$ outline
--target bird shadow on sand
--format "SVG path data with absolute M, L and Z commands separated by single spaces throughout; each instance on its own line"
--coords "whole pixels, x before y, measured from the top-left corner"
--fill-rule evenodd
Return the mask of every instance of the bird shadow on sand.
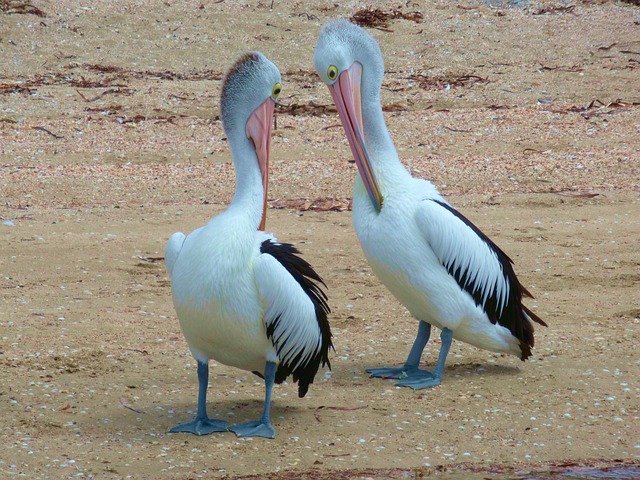
M 485 378 L 522 375 L 522 368 L 513 365 L 486 363 L 471 362 L 467 363 L 454 364 L 445 366 L 442 384 L 448 383 L 460 378 L 466 378 L 470 377 L 477 378 Z M 366 363 L 362 362 L 355 365 L 356 369 L 361 372 L 363 377 L 370 378 L 365 369 L 375 368 L 383 366 L 388 367 L 399 367 L 403 364 L 386 364 L 382 365 Z M 435 362 L 420 363 L 420 369 L 431 371 L 435 368 Z M 334 376 L 343 377 L 334 368 Z M 394 379 L 387 379 L 390 381 Z
M 208 401 L 207 410 L 210 418 L 227 421 L 231 425 L 251 420 L 258 420 L 262 414 L 264 403 L 262 399 L 249 399 L 225 400 L 219 401 L 212 399 Z M 285 423 L 297 423 L 299 416 L 309 414 L 308 406 L 301 402 L 297 405 L 287 403 L 290 401 L 295 402 L 297 398 L 291 400 L 274 398 L 272 402 L 270 411 L 272 422 L 276 428 Z M 183 422 L 195 417 L 196 411 L 196 405 L 188 400 L 175 402 L 170 405 L 165 406 L 165 410 L 172 409 L 173 413 L 171 417 L 164 415 L 158 420 L 167 431 L 178 423 Z
M 502 364 L 484 363 L 478 363 L 474 362 L 472 363 L 455 364 L 445 366 L 444 376 L 446 377 L 451 375 L 468 376 L 482 376 L 486 377 L 497 376 L 511 376 L 521 374 L 522 370 L 517 366 Z M 426 368 L 432 368 L 432 366 L 426 366 Z

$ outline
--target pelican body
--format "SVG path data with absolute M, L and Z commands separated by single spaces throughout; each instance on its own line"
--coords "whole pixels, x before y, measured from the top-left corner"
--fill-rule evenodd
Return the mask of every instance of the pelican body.
M 317 42 L 314 61 L 319 76 L 328 87 L 335 103 L 358 169 L 353 196 L 353 224 L 364 253 L 372 269 L 379 279 L 419 322 L 418 334 L 404 366 L 397 368 L 376 368 L 367 370 L 373 377 L 398 378 L 398 385 L 418 389 L 440 384 L 452 338 L 492 351 L 514 354 L 523 360 L 530 356 L 534 341 L 532 321 L 546 324 L 522 304 L 522 296 L 531 296 L 517 279 L 510 258 L 474 225 L 446 201 L 429 181 L 412 177 L 400 160 L 384 120 L 380 99 L 380 92 L 384 71 L 383 57 L 376 41 L 361 28 L 344 20 L 337 20 L 324 25 Z M 432 324 L 441 330 L 442 346 L 434 372 L 419 369 L 421 354 L 429 339 Z
M 277 67 L 259 52 L 247 52 L 237 60 L 227 73 L 222 86 L 221 115 L 232 153 L 236 175 L 236 192 L 230 205 L 226 210 L 186 236 L 179 232 L 171 235 L 164 254 L 172 283 L 172 298 L 185 338 L 198 365 L 199 392 L 197 416 L 194 420 L 174 427 L 171 431 L 203 434 L 230 429 L 240 436 L 260 436 L 272 438 L 276 435 L 269 416 L 272 384 L 284 381 L 291 373 L 299 386 L 299 396 L 304 397 L 320 365 L 329 364 L 328 351 L 331 345 L 327 298 L 320 286 L 322 280 L 292 245 L 278 242 L 272 234 L 264 233 L 270 139 L 275 101 L 281 89 L 281 78 Z M 210 419 L 205 411 L 209 359 L 255 373 L 265 379 L 266 392 L 263 416 L 259 420 L 229 427 L 225 421 Z

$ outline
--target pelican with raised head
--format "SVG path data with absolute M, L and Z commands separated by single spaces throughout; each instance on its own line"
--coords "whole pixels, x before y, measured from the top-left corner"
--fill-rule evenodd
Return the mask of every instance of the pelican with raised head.
M 384 73 L 384 64 L 379 45 L 365 30 L 345 20 L 335 20 L 324 26 L 317 41 L 314 59 L 316 70 L 333 97 L 359 172 L 355 182 L 353 204 L 353 223 L 364 253 L 372 269 L 379 279 L 419 322 L 417 336 L 404 365 L 397 368 L 374 368 L 367 370 L 373 377 L 397 378 L 397 385 L 418 389 L 437 385 L 441 382 L 446 358 L 453 338 L 492 351 L 513 354 L 524 360 L 531 355 L 534 339 L 533 323 L 546 324 L 522 303 L 522 296 L 532 296 L 518 281 L 509 257 L 474 225 L 446 201 L 429 181 L 412 177 L 400 161 L 384 120 L 380 99 L 380 90 Z M 432 324 L 441 329 L 442 343 L 437 363 L 432 372 L 419 368 L 422 353 L 429 339 Z
M 202 434 L 230 430 L 241 436 L 276 437 L 270 421 L 271 386 L 284 381 L 292 373 L 300 398 L 305 395 L 320 366 L 329 365 L 328 352 L 332 344 L 327 314 L 329 310 L 321 279 L 293 245 L 278 242 L 274 236 L 263 231 L 265 226 L 270 140 L 275 101 L 281 90 L 281 76 L 276 66 L 259 52 L 247 52 L 236 61 L 227 73 L 222 86 L 221 101 L 221 116 L 232 154 L 236 175 L 236 189 L 234 197 L 226 210 L 186 236 L 179 232 L 172 235 L 166 246 L 165 256 L 172 283 L 172 297 L 182 330 L 197 364 L 199 391 L 196 418 L 171 429 L 171 432 Z M 263 414 L 259 420 L 231 426 L 225 421 L 207 417 L 206 394 L 208 385 L 209 359 L 252 372 L 264 378 L 266 389 Z

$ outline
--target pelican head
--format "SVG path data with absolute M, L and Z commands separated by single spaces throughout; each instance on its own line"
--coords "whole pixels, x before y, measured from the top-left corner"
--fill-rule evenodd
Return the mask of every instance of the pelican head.
M 263 230 L 265 225 L 268 178 L 268 165 L 271 131 L 275 102 L 282 89 L 280 72 L 276 66 L 260 52 L 252 51 L 243 54 L 229 69 L 223 81 L 221 96 L 221 116 L 224 130 L 228 137 L 233 152 L 237 170 L 244 149 L 251 148 L 255 151 L 262 179 L 263 189 L 263 212 L 259 229 Z
M 381 210 L 383 199 L 376 181 L 366 143 L 363 116 L 363 105 L 380 108 L 380 89 L 384 73 L 384 64 L 382 55 L 378 44 L 364 29 L 345 20 L 336 20 L 324 25 L 317 42 L 314 57 L 315 68 L 321 79 L 328 87 L 335 103 L 363 182 L 374 207 L 377 211 Z

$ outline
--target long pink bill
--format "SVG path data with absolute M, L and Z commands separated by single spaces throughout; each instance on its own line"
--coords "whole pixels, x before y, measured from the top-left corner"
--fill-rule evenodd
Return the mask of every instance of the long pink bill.
M 365 187 L 375 209 L 379 212 L 382 207 L 383 199 L 376 181 L 364 140 L 361 101 L 361 88 L 362 66 L 359 62 L 355 62 L 350 68 L 342 72 L 338 80 L 333 84 L 328 86 L 335 103 L 350 146 L 351 150 Z
M 275 102 L 271 97 L 266 100 L 253 111 L 248 120 L 246 126 L 246 135 L 253 141 L 257 156 L 262 179 L 263 189 L 263 209 L 259 230 L 264 230 L 266 222 L 267 192 L 268 184 L 268 170 L 271 134 Z

